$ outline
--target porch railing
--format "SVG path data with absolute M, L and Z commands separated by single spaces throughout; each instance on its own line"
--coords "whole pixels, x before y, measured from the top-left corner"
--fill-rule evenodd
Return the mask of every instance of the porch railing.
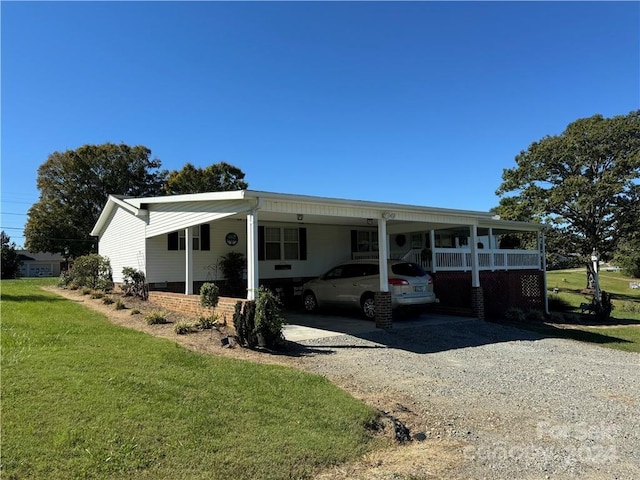
M 483 249 L 478 252 L 479 270 L 503 270 L 536 269 L 542 268 L 540 254 L 537 250 L 527 250 Z M 433 268 L 431 255 L 424 255 L 420 252 L 411 252 L 402 256 L 402 258 L 419 264 L 428 271 L 470 271 L 472 267 L 471 249 L 457 248 L 434 248 L 435 258 L 435 269 Z M 378 259 L 378 252 L 360 252 L 352 254 L 354 259 Z

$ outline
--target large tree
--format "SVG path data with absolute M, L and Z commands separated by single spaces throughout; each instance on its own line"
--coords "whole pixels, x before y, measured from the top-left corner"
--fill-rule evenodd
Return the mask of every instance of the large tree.
M 29 210 L 25 233 L 26 246 L 30 251 L 60 253 L 65 256 L 77 257 L 91 252 L 95 243 L 89 234 L 98 218 L 109 194 L 133 196 L 159 195 L 162 191 L 168 172 L 160 169 L 161 161 L 151 157 L 151 151 L 146 147 L 107 143 L 100 145 L 85 145 L 75 150 L 54 153 L 38 168 L 37 185 L 40 192 L 39 200 Z
M 246 189 L 248 185 L 244 180 L 245 175 L 242 170 L 225 162 L 221 162 L 204 168 L 197 168 L 190 163 L 186 163 L 181 170 L 170 172 L 165 186 L 165 193 L 170 194 L 184 194 L 199 193 L 219 191 L 229 191 Z
M 504 217 L 529 215 L 534 219 L 554 226 L 565 233 L 565 239 L 572 242 L 570 247 L 575 253 L 588 254 L 595 248 L 606 258 L 610 256 L 621 237 L 621 232 L 632 231 L 638 227 L 639 219 L 626 213 L 638 196 L 638 181 L 640 177 L 640 110 L 625 115 L 608 118 L 598 115 L 578 120 L 568 125 L 563 134 L 546 137 L 532 144 L 515 158 L 517 166 L 503 171 L 502 183 L 495 194 L 502 196 L 498 210 Z

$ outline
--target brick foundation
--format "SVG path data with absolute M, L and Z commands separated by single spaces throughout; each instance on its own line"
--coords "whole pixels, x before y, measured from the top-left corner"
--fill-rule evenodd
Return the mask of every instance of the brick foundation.
M 392 328 L 392 304 L 390 292 L 376 292 L 374 297 L 375 303 L 375 320 L 377 328 L 388 329 Z
M 167 310 L 192 315 L 196 317 L 211 315 L 211 309 L 200 306 L 200 299 L 199 295 L 188 295 L 176 293 L 155 291 L 149 292 L 149 301 Z M 233 328 L 233 318 L 236 302 L 245 302 L 248 300 L 226 297 L 219 297 L 219 302 L 214 312 L 222 322 L 223 321 L 229 327 Z

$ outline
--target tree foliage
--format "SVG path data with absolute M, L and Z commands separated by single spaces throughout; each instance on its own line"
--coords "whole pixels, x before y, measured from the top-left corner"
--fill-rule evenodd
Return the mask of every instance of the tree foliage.
M 85 145 L 75 150 L 53 153 L 38 169 L 37 186 L 40 192 L 39 200 L 30 208 L 25 230 L 26 246 L 30 251 L 60 253 L 65 256 L 77 257 L 91 252 L 95 243 L 89 235 L 105 204 L 109 194 L 133 196 L 152 196 L 161 194 L 168 172 L 160 170 L 161 160 L 150 158 L 151 152 L 147 147 L 107 143 L 100 145 Z
M 243 180 L 245 176 L 241 169 L 224 162 L 222 162 L 203 168 L 197 168 L 190 163 L 186 163 L 181 170 L 170 172 L 164 189 L 165 193 L 170 194 L 186 194 L 225 191 L 242 190 L 248 188 L 248 184 Z
M 587 254 L 595 247 L 605 259 L 610 256 L 623 231 L 637 231 L 639 216 L 629 217 L 625 211 L 638 199 L 638 180 L 640 176 L 640 110 L 625 115 L 608 118 L 598 115 L 578 120 L 568 125 L 562 135 L 548 136 L 532 144 L 515 158 L 517 166 L 503 171 L 502 183 L 495 194 L 503 196 L 498 210 L 504 218 L 521 219 L 527 217 L 562 228 L 569 239 L 576 241 L 570 248 L 575 252 Z
M 0 233 L 1 243 L 1 273 L 0 278 L 7 279 L 18 278 L 20 273 L 20 267 L 22 262 L 19 260 L 15 243 L 10 241 L 10 237 L 3 231 Z

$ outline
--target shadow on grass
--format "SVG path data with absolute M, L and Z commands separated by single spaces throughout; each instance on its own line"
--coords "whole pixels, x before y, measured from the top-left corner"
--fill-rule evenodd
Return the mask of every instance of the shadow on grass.
M 537 324 L 531 323 L 529 324 L 519 324 L 518 327 L 544 335 L 546 337 L 569 339 L 585 342 L 604 345 L 614 343 L 629 344 L 634 342 L 614 336 L 570 328 L 563 328 L 557 327 L 551 324 Z
M 5 302 L 54 302 L 67 301 L 64 298 L 56 295 L 36 294 L 31 293 L 26 295 L 15 295 L 3 293 L 1 297 L 2 301 Z

